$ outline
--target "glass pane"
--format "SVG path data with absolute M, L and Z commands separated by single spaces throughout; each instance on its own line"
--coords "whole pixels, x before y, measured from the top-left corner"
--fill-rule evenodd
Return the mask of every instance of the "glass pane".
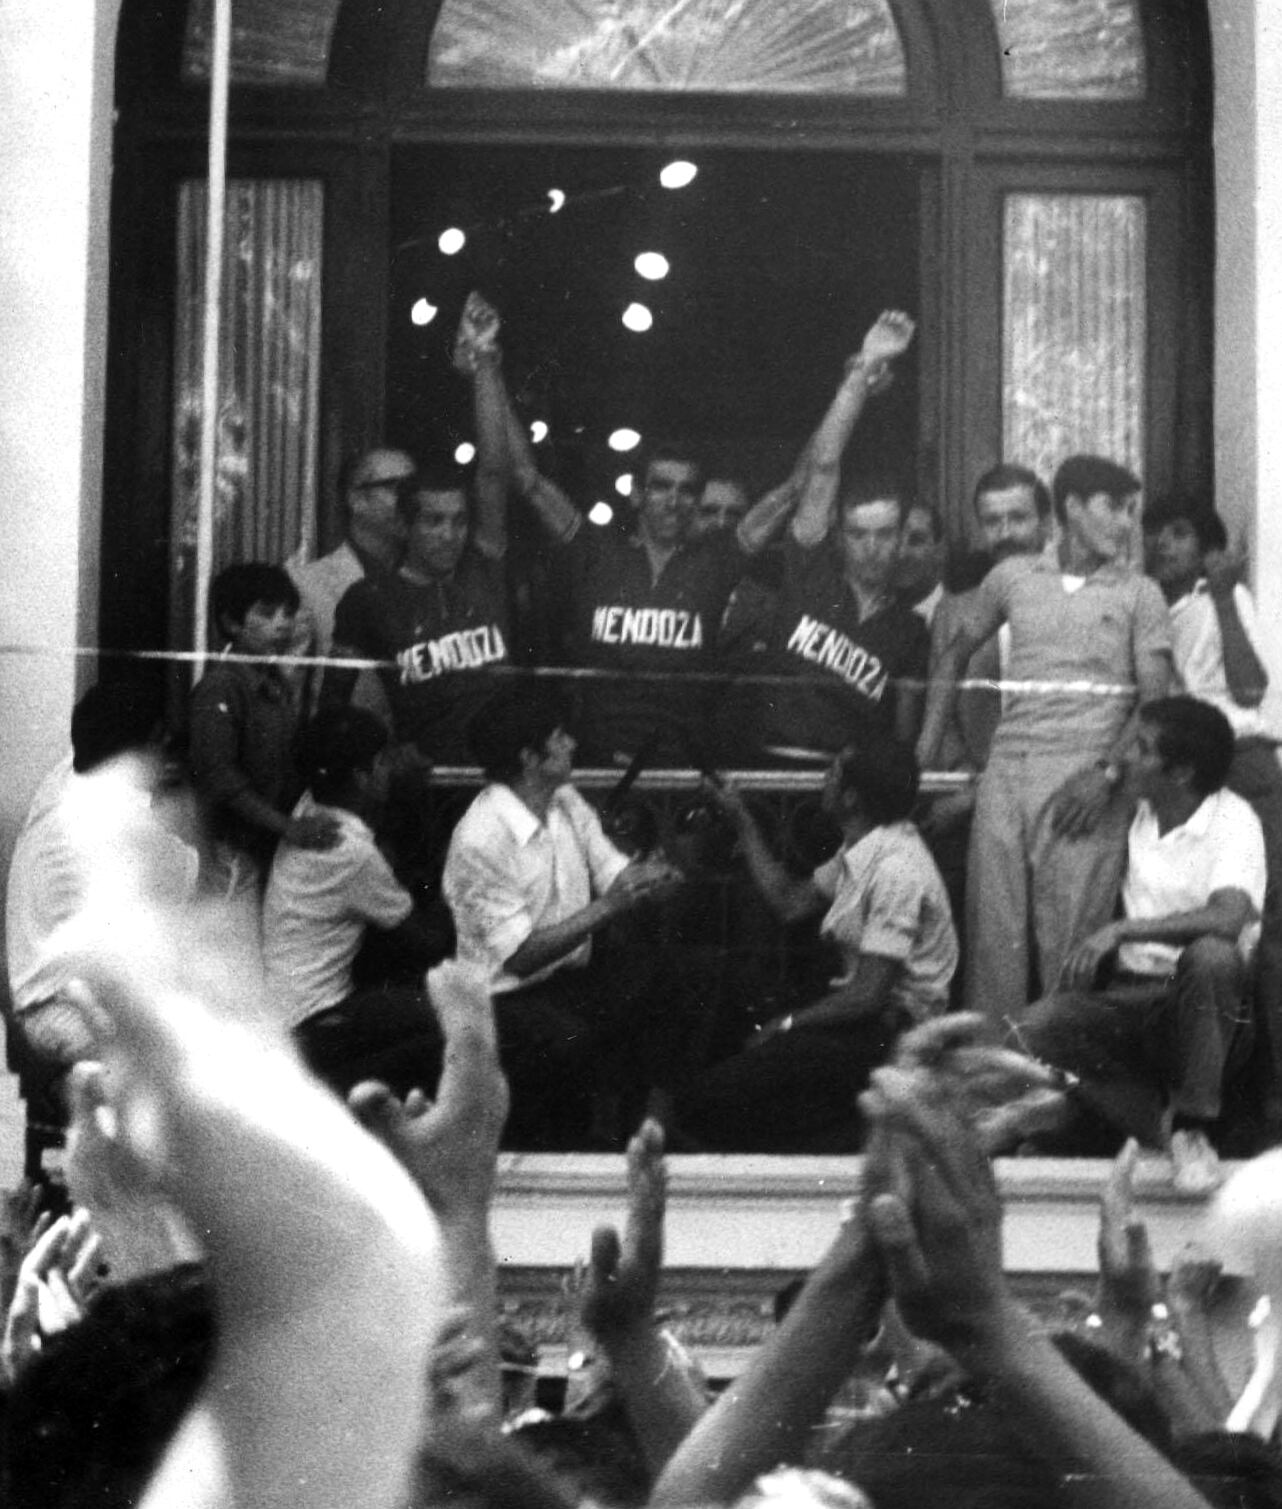
M 254 559 L 281 562 L 295 552 L 311 553 L 316 517 L 320 356 L 323 187 L 319 181 L 228 180 L 220 340 L 220 392 L 215 500 L 215 570 L 233 561 Z M 185 180 L 179 191 L 172 530 L 178 578 L 175 583 L 176 625 L 185 639 L 190 627 L 190 572 L 195 541 L 200 455 L 206 185 L 204 180 Z
M 1145 255 L 1146 205 L 1138 196 L 1010 195 L 1005 201 L 1003 351 L 1003 457 L 1028 465 L 1048 482 L 1058 464 L 1070 454 L 1086 452 L 1107 456 L 1143 476 L 1146 301 Z
M 1026 98 L 1135 99 L 1145 96 L 1145 61 L 1142 28 L 1137 0 L 992 0 L 1001 45 L 1004 89 L 1007 95 Z
M 235 0 L 232 13 L 231 80 L 238 84 L 323 86 L 327 72 L 330 39 L 341 0 Z M 213 28 L 213 0 L 190 0 L 181 74 L 185 82 L 208 79 L 210 42 Z
M 906 93 L 906 59 L 888 0 L 683 0 L 539 0 L 446 0 L 432 38 L 427 79 L 431 87 L 596 89 L 686 91 L 737 91 L 892 96 Z

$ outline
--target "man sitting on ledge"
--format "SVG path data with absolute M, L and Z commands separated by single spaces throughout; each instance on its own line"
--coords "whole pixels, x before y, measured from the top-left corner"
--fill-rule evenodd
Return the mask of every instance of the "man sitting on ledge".
M 1250 1027 L 1248 941 L 1253 945 L 1265 891 L 1265 853 L 1260 823 L 1247 803 L 1224 787 L 1234 753 L 1233 730 L 1220 710 L 1186 695 L 1152 701 L 1142 709 L 1129 777 L 1140 803 L 1130 829 L 1120 918 L 1094 931 L 1069 954 L 1057 992 L 1033 1006 L 1018 1035 L 1020 1046 L 1039 1058 L 1082 1077 L 1080 1100 L 1124 1133 L 1154 1145 L 1169 1145 L 1177 1189 L 1206 1193 L 1219 1182 L 1218 1158 L 1207 1133 L 1220 1114 L 1225 1060 Z
M 823 792 L 823 808 L 841 829 L 841 848 L 808 878 L 794 877 L 772 853 L 742 796 L 733 787 L 708 785 L 709 792 L 734 823 L 752 879 L 772 909 L 786 923 L 824 912 L 820 934 L 838 947 L 843 968 L 825 995 L 805 1008 L 764 1023 L 743 1051 L 684 1086 L 673 1107 L 676 1139 L 702 1148 L 739 1151 L 818 1152 L 850 1150 L 860 1138 L 856 1100 L 874 1067 L 887 1061 L 902 1029 L 945 1011 L 959 951 L 948 900 L 938 869 L 909 817 L 918 796 L 919 774 L 911 749 L 887 735 L 870 734 L 834 759 Z
M 691 1022 L 681 1020 L 682 993 L 668 972 L 659 943 L 636 928 L 638 906 L 669 893 L 680 883 L 681 874 L 663 859 L 630 860 L 605 836 L 596 813 L 570 783 L 576 746 L 560 697 L 536 684 L 498 691 L 471 720 L 468 739 L 488 782 L 455 827 L 441 884 L 457 928 L 459 958 L 485 967 L 490 977 L 503 1067 L 513 1092 L 508 1141 L 521 1149 L 582 1147 L 585 1134 L 597 1145 L 616 1142 L 638 1119 L 647 1090 L 667 1079 L 682 1053 Z

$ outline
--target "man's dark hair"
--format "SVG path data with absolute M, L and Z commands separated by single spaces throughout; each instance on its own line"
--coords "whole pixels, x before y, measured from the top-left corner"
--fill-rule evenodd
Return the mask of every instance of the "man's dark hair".
M 211 1294 L 201 1268 L 186 1265 L 105 1289 L 78 1323 L 49 1338 L 13 1384 L 5 1413 L 1 1500 L 8 1509 L 132 1509 L 141 1499 L 147 1483 L 203 1381 L 214 1353 L 215 1323 Z
M 696 491 L 700 491 L 706 479 L 704 464 L 697 447 L 680 440 L 665 439 L 646 444 L 638 455 L 635 473 L 638 495 L 643 491 L 650 468 L 659 462 L 675 462 L 693 466 L 695 472 L 694 485 Z
M 286 570 L 281 566 L 264 562 L 254 561 L 229 565 L 217 574 L 211 587 L 211 601 L 214 620 L 223 633 L 228 624 L 242 624 L 248 612 L 257 604 L 269 609 L 284 607 L 296 613 L 300 605 L 299 592 Z
M 1188 523 L 1196 535 L 1202 552 L 1227 549 L 1228 533 L 1222 519 L 1210 504 L 1195 496 L 1184 494 L 1167 494 L 1156 499 L 1143 510 L 1142 527 L 1145 533 L 1155 533 L 1167 525 L 1179 521 Z
M 458 493 L 467 503 L 469 496 L 468 479 L 466 473 L 456 466 L 438 463 L 417 472 L 412 480 L 398 488 L 397 510 L 405 527 L 412 527 L 417 517 L 424 495 Z
M 1140 718 L 1157 730 L 1157 749 L 1165 768 L 1187 765 L 1192 768 L 1192 784 L 1199 797 L 1211 794 L 1224 787 L 1234 756 L 1234 734 L 1229 721 L 1220 710 L 1211 704 L 1187 695 L 1176 695 L 1155 700 L 1140 707 Z
M 1055 514 L 1061 524 L 1066 523 L 1066 504 L 1069 496 L 1075 496 L 1084 501 L 1097 494 L 1104 494 L 1114 499 L 1126 498 L 1141 492 L 1142 483 L 1129 470 L 1107 459 L 1090 455 L 1075 455 L 1065 460 L 1056 471 L 1052 486 Z
M 467 730 L 469 746 L 487 781 L 510 783 L 522 773 L 521 754 L 526 749 L 542 751 L 551 735 L 569 721 L 565 700 L 553 688 L 537 684 L 527 684 L 502 689 L 489 698 L 470 720 Z
M 164 712 L 164 688 L 160 677 L 140 673 L 104 678 L 81 697 L 73 709 L 70 728 L 74 771 L 82 774 L 119 755 L 145 746 L 156 737 Z
M 351 707 L 322 708 L 300 733 L 297 743 L 296 756 L 299 775 L 316 800 L 325 803 L 342 794 L 356 771 L 369 769 L 388 743 L 389 734 L 381 720 L 368 710 Z
M 1051 515 L 1052 501 L 1049 489 L 1030 468 L 1011 463 L 1001 463 L 987 470 L 976 482 L 973 497 L 973 506 L 977 512 L 980 498 L 987 494 L 1021 487 L 1031 489 L 1037 514 L 1043 521 Z
M 920 775 L 915 752 L 908 746 L 888 735 L 865 737 L 837 755 L 841 793 L 856 796 L 869 820 L 877 826 L 905 820 L 910 816 L 918 796 Z
M 916 505 L 911 488 L 899 473 L 889 470 L 864 470 L 854 477 L 843 487 L 839 499 L 839 520 L 852 509 L 875 502 L 893 502 L 898 505 L 900 525 L 904 523 L 910 510 Z

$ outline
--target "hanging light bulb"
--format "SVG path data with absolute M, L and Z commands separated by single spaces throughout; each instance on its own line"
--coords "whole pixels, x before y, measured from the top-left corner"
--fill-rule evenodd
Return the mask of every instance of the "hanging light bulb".
M 659 179 L 662 186 L 668 189 L 679 189 L 689 185 L 697 175 L 698 169 L 696 165 L 686 160 L 679 159 L 668 163 L 660 172 Z
M 631 495 L 633 488 L 633 473 L 622 473 L 616 478 L 614 484 L 616 492 L 625 498 Z
M 640 253 L 634 261 L 635 270 L 642 277 L 651 281 L 657 281 L 666 277 L 670 270 L 670 265 L 666 257 L 659 252 L 649 251 Z
M 623 427 L 612 432 L 608 438 L 608 444 L 611 449 L 617 452 L 626 452 L 635 448 L 641 442 L 641 435 L 634 429 Z
M 454 461 L 461 466 L 465 466 L 472 462 L 476 454 L 475 446 L 469 442 L 461 442 L 454 451 Z
M 628 329 L 638 333 L 643 333 L 649 330 L 653 324 L 653 315 L 647 306 L 637 302 L 632 302 L 622 314 L 622 322 Z
M 451 227 L 443 231 L 438 239 L 438 246 L 443 255 L 454 256 L 463 249 L 467 240 L 465 232 L 457 227 Z
M 530 430 L 532 442 L 537 445 L 541 443 L 547 438 L 549 431 L 547 423 L 541 420 L 535 420 L 531 423 Z
M 613 520 L 614 514 L 611 505 L 603 500 L 599 500 L 593 504 L 588 514 L 589 523 L 599 526 L 607 525 Z
M 438 308 L 429 302 L 426 297 L 420 297 L 413 305 L 411 311 L 411 320 L 414 325 L 422 327 L 431 323 L 439 312 Z

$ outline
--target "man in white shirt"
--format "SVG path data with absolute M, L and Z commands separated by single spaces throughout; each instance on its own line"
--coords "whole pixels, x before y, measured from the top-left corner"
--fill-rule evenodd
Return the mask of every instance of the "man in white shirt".
M 317 813 L 333 821 L 339 837 L 332 847 L 319 851 L 282 842 L 275 855 L 263 905 L 263 949 L 269 996 L 317 1076 L 343 1091 L 363 1079 L 380 1079 L 401 1096 L 413 1087 L 432 1091 L 440 1070 L 440 1034 L 421 981 L 424 970 L 446 954 L 449 940 L 418 910 L 377 846 L 372 826 L 386 798 L 388 732 L 366 709 L 323 709 L 305 730 L 299 742 L 299 768 L 308 788 L 294 815 Z M 352 969 L 369 928 L 378 929 L 402 967 L 394 980 L 358 989 Z
M 344 540 L 332 551 L 303 565 L 291 561 L 287 567 L 299 593 L 301 606 L 297 618 L 297 652 L 326 658 L 332 651 L 336 607 L 350 586 L 370 576 L 394 572 L 404 551 L 405 531 L 397 505 L 400 491 L 416 477 L 415 463 L 405 451 L 379 446 L 348 458 L 339 470 L 338 493 L 344 518 Z M 366 707 L 388 720 L 387 701 L 377 677 L 367 671 L 360 676 L 354 696 L 356 705 Z M 316 706 L 321 680 L 318 667 L 309 677 L 308 708 Z
M 1249 965 L 1265 891 L 1265 851 L 1260 825 L 1247 803 L 1224 787 L 1233 754 L 1233 732 L 1222 712 L 1195 698 L 1179 696 L 1155 700 L 1142 708 L 1129 777 L 1139 804 L 1128 837 L 1127 867 L 1121 895 L 1123 916 L 1091 932 L 1068 956 L 1056 992 L 1035 1005 L 1017 1033 L 1018 1044 L 1036 1057 L 1082 1077 L 1082 1100 L 1122 1132 L 1156 1145 L 1168 1144 L 1177 1188 L 1205 1194 L 1219 1182 L 1218 1161 L 1208 1133 L 1221 1112 L 1222 1080 L 1230 1052 L 1245 1046 L 1252 1022 L 1248 999 Z
M 576 745 L 558 697 L 536 685 L 499 692 L 471 721 L 468 738 L 488 783 L 461 818 L 450 843 L 441 884 L 458 932 L 458 958 L 481 965 L 490 975 L 504 1069 L 512 1089 L 511 1135 L 518 1146 L 561 1145 L 582 1136 L 588 1101 L 643 1089 L 648 1076 L 662 1073 L 673 1052 L 672 998 L 657 988 L 655 949 L 625 948 L 625 958 L 602 959 L 604 932 L 643 902 L 669 893 L 681 877 L 665 860 L 630 860 L 608 840 L 595 813 L 570 783 Z M 609 1136 L 632 1129 L 597 1123 L 594 1132 Z
M 1257 643 L 1255 607 L 1250 594 L 1238 579 L 1240 562 L 1229 553 L 1227 532 L 1217 512 L 1193 497 L 1159 498 L 1144 514 L 1145 536 L 1150 541 L 1149 568 L 1169 604 L 1175 668 L 1186 692 L 1218 707 L 1234 729 L 1235 751 L 1226 786 L 1250 803 L 1263 828 L 1269 876 L 1257 963 L 1257 999 L 1260 1003 L 1259 1024 L 1268 1038 L 1259 1060 L 1270 1076 L 1264 1110 L 1273 1127 L 1282 1122 L 1282 773 L 1277 754 L 1278 742 L 1268 727 L 1262 707 L 1269 680 Z

